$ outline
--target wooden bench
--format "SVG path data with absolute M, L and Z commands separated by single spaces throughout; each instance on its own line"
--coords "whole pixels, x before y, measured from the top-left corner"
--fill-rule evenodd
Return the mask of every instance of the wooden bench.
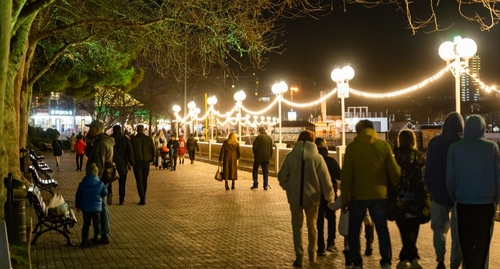
M 66 238 L 68 247 L 74 245 L 69 234 L 69 227 L 73 227 L 77 221 L 76 217 L 73 210 L 69 208 L 69 217 L 64 216 L 55 218 L 48 214 L 48 207 L 43 200 L 41 193 L 38 187 L 33 184 L 31 184 L 28 189 L 27 198 L 34 209 L 38 219 L 38 221 L 33 231 L 35 235 L 30 245 L 35 245 L 38 238 L 43 234 L 49 231 L 55 231 L 61 234 Z
M 58 184 L 56 180 L 51 178 L 46 179 L 42 179 L 39 175 L 37 169 L 32 166 L 29 167 L 29 172 L 31 173 L 33 182 L 39 189 L 49 191 L 52 195 L 53 193 L 53 189 L 58 186 Z
M 31 154 L 30 155 L 30 160 L 32 164 L 32 165 L 37 171 L 48 172 L 53 172 L 53 170 L 44 162 L 39 159 L 35 156 Z

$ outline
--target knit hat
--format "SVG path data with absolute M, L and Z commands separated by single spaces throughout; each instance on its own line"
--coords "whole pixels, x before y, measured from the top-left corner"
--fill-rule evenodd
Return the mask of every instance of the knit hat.
M 88 167 L 87 165 L 86 171 L 86 175 L 98 175 L 98 170 L 99 172 L 97 165 L 95 163 L 91 163 Z

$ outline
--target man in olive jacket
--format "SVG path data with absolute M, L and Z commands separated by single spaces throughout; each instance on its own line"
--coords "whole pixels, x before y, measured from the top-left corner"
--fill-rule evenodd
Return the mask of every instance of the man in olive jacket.
M 372 122 L 368 120 L 362 120 L 356 124 L 357 137 L 347 146 L 341 176 L 341 192 L 342 208 L 343 212 L 349 212 L 349 234 L 354 236 L 349 236 L 349 244 L 351 256 L 354 266 L 362 267 L 363 262 L 360 252 L 360 239 L 359 237 L 361 224 L 366 215 L 367 208 L 375 225 L 379 240 L 380 253 L 382 257 L 380 263 L 383 269 L 390 268 L 392 257 L 391 243 L 387 223 L 387 208 L 388 204 L 387 193 L 387 186 L 389 179 L 394 186 L 399 185 L 401 170 L 394 157 L 391 145 L 387 141 L 379 139 Z
M 253 186 L 250 188 L 253 190 L 258 190 L 258 172 L 259 166 L 261 166 L 263 175 L 263 186 L 264 190 L 268 190 L 268 169 L 269 163 L 273 153 L 273 141 L 271 137 L 267 134 L 265 128 L 261 127 L 259 130 L 259 134 L 253 143 L 253 147 L 254 161 L 252 174 L 253 180 Z
M 139 205 L 145 205 L 147 186 L 147 182 L 149 174 L 151 162 L 154 160 L 155 149 L 154 144 L 152 138 L 145 135 L 144 132 L 144 125 L 137 125 L 137 133 L 131 140 L 135 161 L 133 168 L 134 175 L 136 179 L 137 188 L 140 199 Z

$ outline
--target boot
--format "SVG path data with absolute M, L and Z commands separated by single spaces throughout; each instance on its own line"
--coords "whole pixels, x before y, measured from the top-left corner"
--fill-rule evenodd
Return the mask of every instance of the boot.
M 345 266 L 351 266 L 352 264 L 351 256 L 350 255 L 350 251 L 348 250 L 344 250 L 343 253 L 345 257 Z
M 109 193 L 107 197 L 107 203 L 108 205 L 112 205 L 112 201 L 113 195 L 112 193 Z
M 228 190 L 229 190 L 228 182 L 229 181 L 225 180 L 225 189 Z
M 231 189 L 234 190 L 235 188 L 235 181 L 233 180 L 232 182 Z
M 366 244 L 365 255 L 367 256 L 371 256 L 373 252 L 373 246 L 372 246 L 374 239 L 374 224 L 368 225 L 365 224 L 365 232 Z

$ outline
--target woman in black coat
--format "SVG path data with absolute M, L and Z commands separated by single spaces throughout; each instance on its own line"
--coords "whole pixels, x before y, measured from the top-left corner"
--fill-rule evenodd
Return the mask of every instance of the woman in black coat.
M 59 166 L 60 160 L 60 158 L 63 153 L 62 145 L 63 145 L 61 140 L 60 139 L 60 135 L 56 135 L 56 138 L 52 141 L 53 154 L 55 157 L 56 162 L 56 166 Z

